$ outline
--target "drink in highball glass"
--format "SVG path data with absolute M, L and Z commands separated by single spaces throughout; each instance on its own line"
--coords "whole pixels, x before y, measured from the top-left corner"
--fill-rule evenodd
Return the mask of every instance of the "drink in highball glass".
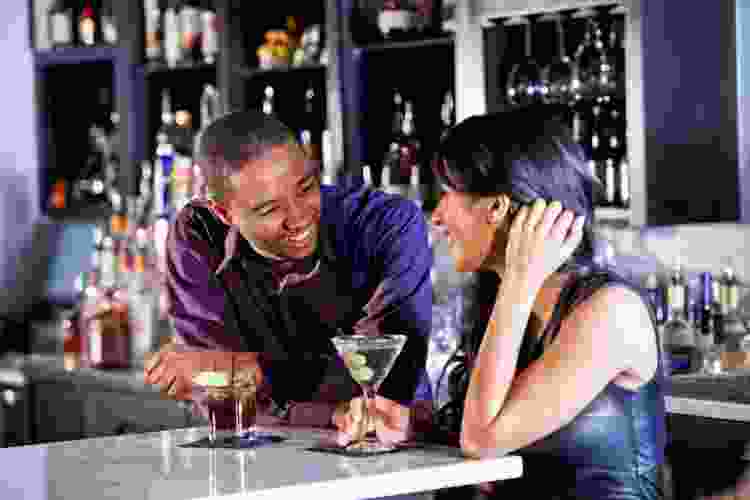
M 229 371 L 202 371 L 193 377 L 193 400 L 202 405 L 209 423 L 209 440 L 213 445 L 218 440 L 229 438 L 251 438 L 256 419 L 256 386 L 253 372 L 237 371 L 233 373 Z

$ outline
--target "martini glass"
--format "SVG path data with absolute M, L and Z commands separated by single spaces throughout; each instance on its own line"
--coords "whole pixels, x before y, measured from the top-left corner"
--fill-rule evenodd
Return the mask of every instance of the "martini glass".
M 381 453 L 395 449 L 395 445 L 380 442 L 376 434 L 369 432 L 370 426 L 369 407 L 370 401 L 374 399 L 380 386 L 389 373 L 395 361 L 401 352 L 406 341 L 406 336 L 397 334 L 387 334 L 378 336 L 354 335 L 345 335 L 332 338 L 332 342 L 348 369 L 354 381 L 360 385 L 363 394 L 362 425 L 364 432 L 358 433 L 354 441 L 347 446 L 347 450 L 363 454 Z

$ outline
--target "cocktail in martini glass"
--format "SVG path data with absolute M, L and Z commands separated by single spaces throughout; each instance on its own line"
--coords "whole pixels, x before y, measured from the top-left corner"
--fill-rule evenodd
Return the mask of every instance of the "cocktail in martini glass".
M 368 408 L 371 400 L 373 400 L 380 386 L 387 376 L 405 344 L 407 336 L 396 334 L 388 334 L 377 336 L 353 335 L 343 335 L 332 338 L 332 342 L 348 369 L 354 381 L 360 385 L 363 394 L 362 425 L 366 432 L 359 433 L 357 438 L 347 446 L 347 450 L 363 454 L 380 453 L 395 449 L 394 445 L 381 442 L 374 433 L 367 432 L 370 428 L 370 421 Z

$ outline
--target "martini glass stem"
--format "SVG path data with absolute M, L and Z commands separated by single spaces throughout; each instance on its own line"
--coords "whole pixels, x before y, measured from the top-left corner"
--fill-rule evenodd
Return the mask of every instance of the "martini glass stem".
M 374 401 L 375 391 L 371 385 L 367 384 L 361 384 L 363 401 L 362 414 L 362 425 L 363 431 L 361 432 L 359 441 L 367 441 L 367 437 L 369 433 L 370 425 L 370 401 Z

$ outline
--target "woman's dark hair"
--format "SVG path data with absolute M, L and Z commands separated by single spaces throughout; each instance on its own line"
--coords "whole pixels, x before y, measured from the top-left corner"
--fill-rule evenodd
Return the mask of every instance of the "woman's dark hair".
M 444 189 L 466 193 L 478 197 L 505 194 L 517 203 L 528 204 L 539 198 L 561 201 L 563 207 L 586 217 L 583 240 L 566 267 L 588 266 L 592 262 L 594 250 L 592 228 L 593 204 L 600 191 L 599 183 L 586 169 L 587 160 L 581 147 L 575 143 L 565 120 L 567 108 L 551 105 L 534 105 L 507 111 L 470 117 L 447 131 L 439 144 L 433 170 L 438 181 Z
M 563 207 L 586 217 L 583 240 L 568 262 L 560 270 L 581 270 L 594 267 L 593 205 L 600 192 L 599 182 L 586 169 L 587 160 L 581 147 L 576 144 L 566 123 L 567 108 L 548 105 L 533 105 L 498 113 L 470 117 L 447 131 L 440 142 L 433 167 L 436 178 L 445 190 L 462 192 L 476 197 L 506 195 L 519 204 L 530 204 L 537 198 L 560 201 Z M 460 425 L 464 399 L 474 358 L 484 334 L 494 300 L 482 300 L 489 297 L 495 298 L 499 281 L 495 273 L 477 272 L 477 285 L 466 292 L 472 296 L 472 310 L 466 310 L 475 320 L 462 335 L 459 347 L 445 365 L 452 368 L 447 381 L 450 402 L 436 412 L 437 435 L 456 433 Z

